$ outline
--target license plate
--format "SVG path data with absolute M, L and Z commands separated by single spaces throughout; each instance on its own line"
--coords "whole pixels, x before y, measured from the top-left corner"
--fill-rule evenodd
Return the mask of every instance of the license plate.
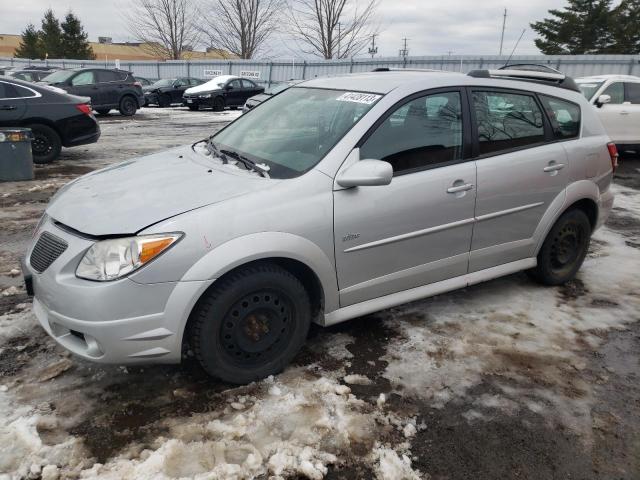
M 187 103 L 193 103 L 193 100 L 191 99 L 187 99 Z

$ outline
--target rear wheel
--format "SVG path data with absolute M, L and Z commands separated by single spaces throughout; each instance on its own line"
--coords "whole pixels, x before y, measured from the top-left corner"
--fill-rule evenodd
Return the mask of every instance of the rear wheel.
M 96 112 L 100 115 L 105 115 L 109 114 L 110 110 L 111 109 L 96 109 Z
M 204 369 L 211 375 L 228 382 L 241 384 L 251 382 L 279 372 L 291 361 L 304 343 L 309 329 L 311 318 L 309 297 L 302 283 L 294 276 L 277 265 L 263 264 L 244 268 L 230 274 L 211 290 L 205 294 L 194 311 L 192 335 L 192 342 L 196 355 Z
M 188 109 L 192 111 L 196 111 L 199 110 L 199 107 L 195 105 L 188 105 Z
M 34 138 L 32 142 L 32 148 L 33 162 L 37 164 L 44 164 L 49 163 L 56 159 L 60 154 L 62 146 L 60 137 L 54 129 L 46 125 L 40 124 L 35 124 L 27 126 L 32 130 Z
M 119 112 L 124 116 L 132 116 L 136 113 L 137 109 L 137 104 L 136 100 L 132 97 L 126 94 L 121 100 L 119 106 Z
M 213 102 L 213 110 L 216 111 L 220 111 L 224 110 L 225 103 L 223 98 L 221 97 L 216 97 Z
M 159 107 L 165 108 L 170 106 L 171 104 L 171 100 L 169 95 L 165 94 L 161 94 L 158 99 L 158 103 Z
M 580 268 L 588 251 L 590 241 L 591 227 L 588 217 L 582 210 L 574 209 L 566 212 L 559 218 L 550 231 L 537 257 L 538 265 L 528 273 L 535 279 L 546 285 L 560 285 L 572 279 Z

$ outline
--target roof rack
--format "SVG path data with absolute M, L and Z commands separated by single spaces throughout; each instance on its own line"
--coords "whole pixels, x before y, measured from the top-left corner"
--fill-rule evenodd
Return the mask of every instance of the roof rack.
M 540 70 L 524 70 L 525 65 L 516 65 L 511 68 L 513 66 L 506 66 L 496 70 L 473 70 L 468 73 L 469 76 L 477 78 L 498 78 L 525 81 L 554 86 L 565 89 L 580 92 L 578 87 L 573 79 L 560 72 L 549 67 L 541 66 L 536 66 Z M 534 68 L 534 65 L 529 66 Z

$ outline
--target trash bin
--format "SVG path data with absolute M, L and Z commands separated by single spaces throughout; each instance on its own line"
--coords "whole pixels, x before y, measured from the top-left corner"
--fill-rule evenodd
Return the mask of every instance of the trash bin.
M 31 144 L 33 137 L 31 130 L 26 128 L 0 128 L 0 181 L 32 180 L 34 177 L 32 153 Z

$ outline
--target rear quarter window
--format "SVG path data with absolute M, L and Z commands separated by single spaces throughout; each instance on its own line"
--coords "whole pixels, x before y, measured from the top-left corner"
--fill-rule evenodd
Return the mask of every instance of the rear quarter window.
M 640 104 L 640 83 L 626 82 L 626 101 L 627 101 L 633 104 Z
M 555 139 L 568 139 L 578 137 L 580 133 L 581 117 L 581 111 L 579 105 L 563 100 L 557 98 L 540 95 L 541 100 L 547 113 L 551 123 Z
M 0 99 L 16 98 L 17 96 L 16 92 L 13 85 L 8 83 L 2 82 L 0 82 Z

